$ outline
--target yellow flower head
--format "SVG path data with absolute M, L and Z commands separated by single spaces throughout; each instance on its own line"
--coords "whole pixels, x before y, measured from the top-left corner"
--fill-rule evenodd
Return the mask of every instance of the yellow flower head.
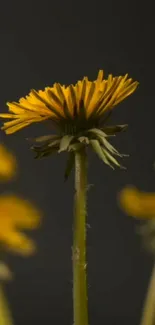
M 19 254 L 26 255 L 32 254 L 35 250 L 35 245 L 33 241 L 27 238 L 27 236 L 21 233 L 20 229 L 30 230 L 36 228 L 40 223 L 40 219 L 39 212 L 27 201 L 15 196 L 7 195 L 1 195 L 0 198 L 0 245 L 7 249 Z
M 136 217 L 144 219 L 146 218 L 148 219 L 155 218 L 155 193 L 150 193 L 138 191 L 136 188 L 132 187 L 126 187 L 120 192 L 119 197 L 119 202 L 121 207 L 126 214 Z
M 128 96 L 134 92 L 139 82 L 133 82 L 131 78 L 128 80 L 128 75 L 116 77 L 109 75 L 108 79 L 103 79 L 103 71 L 100 70 L 96 81 L 90 82 L 87 77 L 84 77 L 82 81 L 78 81 L 75 85 L 63 86 L 56 82 L 52 87 L 46 87 L 44 91 L 40 90 L 38 91 L 32 90 L 26 98 L 21 98 L 18 103 L 15 102 L 7 103 L 10 113 L 11 114 L 0 114 L 1 117 L 11 119 L 13 121 L 4 123 L 3 128 L 7 134 L 13 133 L 22 128 L 34 122 L 40 122 L 49 119 L 57 123 L 61 128 L 65 129 L 74 127 L 79 129 L 83 128 L 87 128 L 87 123 L 94 127 L 105 114 Z
M 16 159 L 14 155 L 8 151 L 4 145 L 0 144 L 0 180 L 3 181 L 7 181 L 13 178 L 16 174 L 17 168 L 17 164 Z
M 38 143 L 44 144 L 33 148 L 37 153 L 37 157 L 46 156 L 54 152 L 69 151 L 76 151 L 89 144 L 97 154 L 104 162 L 112 167 L 114 165 L 120 166 L 113 155 L 120 155 L 109 143 L 105 138 L 125 129 L 127 125 L 109 126 L 105 126 L 105 122 L 114 107 L 135 91 L 137 87 L 138 83 L 127 76 L 129 75 L 112 77 L 114 76 L 109 75 L 107 80 L 103 78 L 103 71 L 100 69 L 96 81 L 90 81 L 85 77 L 74 85 L 65 86 L 56 83 L 51 87 L 47 87 L 42 91 L 31 90 L 28 96 L 22 98 L 18 102 L 7 103 L 9 109 L 9 113 L 0 114 L 0 118 L 11 119 L 11 121 L 5 122 L 2 128 L 7 134 L 13 133 L 35 122 L 42 122 L 48 119 L 57 130 L 57 134 L 48 136 L 41 137 L 34 140 Z

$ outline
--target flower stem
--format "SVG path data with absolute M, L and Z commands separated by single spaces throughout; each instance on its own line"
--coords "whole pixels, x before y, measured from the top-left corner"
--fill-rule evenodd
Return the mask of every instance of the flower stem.
M 85 149 L 83 149 L 75 153 L 75 195 L 74 216 L 73 239 L 73 307 L 74 325 L 88 325 L 88 318 L 87 291 L 86 268 L 86 206 L 87 184 L 87 159 Z
M 154 325 L 155 323 L 155 266 L 154 266 L 151 277 L 150 281 L 146 298 L 144 305 L 143 312 L 142 316 L 141 325 Z
M 4 291 L 2 285 L 0 285 L 0 325 L 13 325 L 13 322 L 11 318 L 10 312 L 5 296 Z

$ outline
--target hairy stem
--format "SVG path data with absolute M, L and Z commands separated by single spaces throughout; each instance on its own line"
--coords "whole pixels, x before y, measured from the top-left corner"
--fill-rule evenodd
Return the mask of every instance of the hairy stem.
M 86 268 L 86 206 L 87 184 L 87 159 L 85 149 L 83 149 L 75 153 L 75 195 L 74 216 L 73 239 L 73 305 L 74 325 L 88 325 L 88 318 L 87 291 Z
M 154 325 L 155 323 L 155 266 L 154 266 L 150 281 L 146 298 L 143 310 L 142 318 L 141 323 L 141 325 Z

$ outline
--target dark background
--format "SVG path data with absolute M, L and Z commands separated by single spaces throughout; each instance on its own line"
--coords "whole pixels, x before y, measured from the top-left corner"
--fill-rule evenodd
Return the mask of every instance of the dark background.
M 56 81 L 67 84 L 72 83 L 86 75 L 91 79 L 95 79 L 99 69 L 104 69 L 106 74 L 111 73 L 118 75 L 128 72 L 131 77 L 140 82 L 139 90 L 114 110 L 112 121 L 119 124 L 128 123 L 129 127 L 127 132 L 119 135 L 114 142 L 120 152 L 129 153 L 130 157 L 123 162 L 127 167 L 126 173 L 119 170 L 112 171 L 92 154 L 89 166 L 89 182 L 95 184 L 89 193 L 88 223 L 92 226 L 88 230 L 89 313 L 90 312 L 90 325 L 131 325 L 139 325 L 142 307 L 152 265 L 152 258 L 143 250 L 140 237 L 135 232 L 136 221 L 119 211 L 116 198 L 118 191 L 127 184 L 133 184 L 142 190 L 155 191 L 155 172 L 153 168 L 155 157 L 154 146 L 155 124 L 154 89 L 155 59 L 154 39 L 155 27 L 153 1 L 142 2 L 134 0 L 126 1 L 89 1 L 53 0 L 49 1 L 1 1 L 0 22 L 0 111 L 5 111 L 6 101 L 14 101 L 27 94 L 31 88 L 42 89 L 47 85 L 51 85 Z M 0 133 L 1 140 L 17 155 L 20 169 L 18 180 L 11 184 L 0 187 L 2 191 L 13 191 L 31 200 L 43 211 L 43 223 L 41 229 L 32 234 L 38 245 L 38 253 L 29 259 L 8 255 L 9 264 L 15 275 L 14 282 L 6 286 L 16 325 L 49 324 L 72 325 L 72 274 L 71 263 L 72 223 L 73 175 L 67 184 L 63 184 L 63 175 L 66 159 L 65 155 L 38 161 L 34 160 L 25 138 L 29 136 L 38 136 L 49 132 L 44 126 L 34 125 L 11 136 Z

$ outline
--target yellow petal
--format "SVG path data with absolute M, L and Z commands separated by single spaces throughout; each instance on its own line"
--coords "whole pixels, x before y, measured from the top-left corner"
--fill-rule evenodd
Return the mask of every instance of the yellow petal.
M 36 116 L 32 118 L 26 116 L 26 117 L 19 118 L 15 120 L 9 122 L 5 122 L 1 129 L 6 131 L 5 132 L 6 134 L 10 134 L 14 133 L 19 130 L 25 127 L 26 126 L 30 125 L 31 123 L 43 121 L 49 118 L 47 116 L 43 117 Z
M 3 118 L 8 119 L 6 118 L 11 119 L 16 119 L 20 116 L 18 115 L 5 113 L 1 113 L 3 114 L 0 114 L 0 117 Z
M 32 123 L 30 122 L 24 122 L 22 123 L 18 120 L 20 119 L 16 120 L 19 122 L 15 124 L 17 125 L 12 126 L 8 126 L 7 122 L 5 123 L 4 124 L 2 128 L 1 129 L 5 131 L 6 134 L 12 134 L 21 129 L 25 127 L 26 126 L 30 125 Z M 34 123 L 34 120 L 33 121 Z
M 44 102 L 47 106 L 49 111 L 49 113 L 51 116 L 52 118 L 52 116 L 55 117 L 56 115 L 52 110 L 52 103 L 48 96 L 47 95 L 47 89 L 50 87 L 46 87 L 45 90 L 46 91 L 39 90 L 38 93 L 39 96 Z M 39 112 L 39 109 L 38 110 Z
M 122 77 L 117 77 L 113 78 L 113 79 L 111 83 L 111 87 L 106 91 L 104 95 L 103 100 L 100 106 L 101 113 L 105 112 L 109 109 L 107 108 L 111 107 L 115 99 L 116 95 L 117 88 L 119 87 L 121 80 Z
M 12 112 L 17 115 L 22 114 L 26 113 L 25 112 L 25 109 L 20 107 L 19 103 L 13 102 L 12 103 L 8 102 L 7 101 L 7 105 L 8 107 L 10 112 Z
M 76 97 L 77 101 L 77 110 L 78 114 L 79 112 L 80 106 L 79 108 L 81 96 L 82 90 L 82 85 L 83 85 L 82 81 L 78 81 L 75 86 Z
M 70 116 L 73 116 L 73 103 L 71 99 L 70 90 L 70 88 L 68 87 L 64 88 L 63 87 L 63 91 L 65 98 L 68 108 L 68 110 L 70 114 Z
M 104 73 L 103 70 L 99 70 L 97 78 L 96 83 L 99 84 L 102 82 Z
M 60 116 L 64 117 L 63 106 L 62 107 L 61 99 L 60 99 L 58 95 L 57 97 L 57 92 L 55 88 L 51 88 L 47 87 L 48 88 L 45 88 L 47 99 L 48 97 L 49 102 L 52 106 L 60 115 Z
M 84 99 L 84 104 L 86 108 L 86 104 L 90 90 L 92 84 L 93 83 L 87 80 L 86 81 L 86 87 Z
M 115 104 L 116 105 L 120 102 L 122 101 L 131 94 L 133 93 L 139 84 L 138 82 L 133 82 L 130 86 L 125 89 L 120 94 L 116 99 Z

